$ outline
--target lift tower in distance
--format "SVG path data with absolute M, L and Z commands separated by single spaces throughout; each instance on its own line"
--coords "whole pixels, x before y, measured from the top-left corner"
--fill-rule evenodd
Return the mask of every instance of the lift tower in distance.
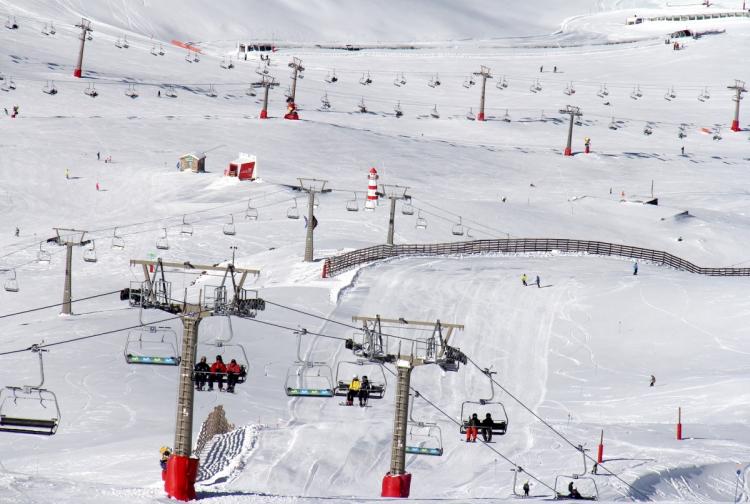
M 81 42 L 80 43 L 79 53 L 76 66 L 74 70 L 73 76 L 77 78 L 82 78 L 82 68 L 84 49 L 86 40 L 89 39 L 90 41 L 90 33 L 93 31 L 91 27 L 91 21 L 83 17 L 80 23 L 75 26 L 81 29 L 81 33 L 79 37 Z
M 479 111 L 476 118 L 477 121 L 485 121 L 485 105 L 486 87 L 486 83 L 487 79 L 493 78 L 488 67 L 482 65 L 479 72 L 473 72 L 474 75 L 482 77 L 482 81 L 480 102 Z
M 742 93 L 747 92 L 744 81 L 736 80 L 733 86 L 728 86 L 728 89 L 733 89 L 736 93 L 732 100 L 735 101 L 735 109 L 734 118 L 732 122 L 731 129 L 732 131 L 737 132 L 741 131 L 739 120 L 740 102 L 742 99 Z
M 194 500 L 197 496 L 194 488 L 200 460 L 192 454 L 192 443 L 194 394 L 193 372 L 196 359 L 199 325 L 204 317 L 218 315 L 227 316 L 256 317 L 257 311 L 265 309 L 265 302 L 257 297 L 257 292 L 248 290 L 243 287 L 248 275 L 259 275 L 259 270 L 237 268 L 231 263 L 221 266 L 200 265 L 187 262 L 166 262 L 158 260 L 130 260 L 130 266 L 142 266 L 145 280 L 139 284 L 138 294 L 134 296 L 132 286 L 130 290 L 131 303 L 145 309 L 158 309 L 179 315 L 183 325 L 183 335 L 180 364 L 174 449 L 167 462 L 167 467 L 162 476 L 165 483 L 165 490 L 168 496 L 183 501 Z M 220 285 L 195 287 L 191 290 L 186 289 L 181 302 L 173 299 L 171 293 L 171 282 L 167 280 L 165 268 L 224 273 Z
M 362 323 L 361 340 L 348 339 L 345 346 L 360 358 L 383 364 L 394 363 L 397 369 L 397 383 L 390 467 L 382 482 L 381 497 L 408 498 L 410 493 L 411 474 L 405 471 L 405 460 L 409 414 L 410 377 L 414 367 L 423 365 L 436 364 L 446 371 L 458 371 L 460 364 L 466 364 L 467 358 L 459 349 L 448 345 L 454 329 L 463 330 L 464 326 L 460 324 L 446 324 L 436 321 L 416 321 L 403 318 L 393 319 L 386 319 L 376 316 L 354 316 L 353 321 Z M 383 323 L 401 330 L 422 330 L 432 328 L 431 336 L 425 339 L 399 337 L 383 333 L 381 327 Z
M 560 109 L 558 113 L 570 115 L 570 119 L 566 146 L 564 152 L 564 156 L 572 156 L 572 136 L 575 119 L 583 115 L 579 107 L 575 106 L 567 105 L 565 109 Z

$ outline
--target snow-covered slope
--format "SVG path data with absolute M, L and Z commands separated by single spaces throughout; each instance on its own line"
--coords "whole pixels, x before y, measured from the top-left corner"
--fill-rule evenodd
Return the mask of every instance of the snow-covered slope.
M 205 265 L 228 261 L 262 271 L 252 285 L 268 300 L 348 324 L 356 314 L 465 323 L 453 341 L 482 367 L 492 367 L 499 383 L 571 441 L 593 449 L 605 430 L 605 465 L 618 475 L 595 477 L 603 500 L 732 501 L 738 469 L 743 478 L 748 466 L 748 379 L 743 334 L 748 315 L 742 278 L 705 278 L 643 263 L 637 278 L 626 260 L 558 255 L 398 260 L 321 280 L 321 257 L 386 241 L 388 207 L 348 213 L 346 201 L 364 202 L 368 169 L 377 166 L 381 183 L 409 185 L 415 214 L 396 213 L 397 244 L 514 236 L 594 239 L 661 249 L 705 266 L 748 265 L 749 120 L 743 112 L 741 133 L 727 131 L 734 107 L 727 86 L 750 76 L 744 63 L 750 18 L 624 26 L 624 18 L 636 12 L 706 12 L 703 6 L 666 7 L 664 2 L 467 3 L 410 2 L 326 3 L 183 2 L 5 2 L 1 12 L 18 18 L 19 30 L 0 30 L 0 73 L 17 88 L 0 93 L 0 108 L 21 107 L 17 119 L 0 113 L 0 269 L 14 270 L 21 290 L 1 293 L 2 315 L 59 302 L 63 284 L 64 250 L 46 242 L 55 226 L 85 229 L 96 243 L 97 263 L 84 262 L 74 250 L 74 299 L 118 290 L 141 278 L 128 259 L 153 257 Z M 293 332 L 262 321 L 347 339 L 353 330 L 271 304 L 255 321 L 212 318 L 201 322 L 199 355 L 215 356 L 214 339 L 232 334 L 248 354 L 249 378 L 234 394 L 197 392 L 195 429 L 216 404 L 223 404 L 230 421 L 248 432 L 241 450 L 200 492 L 212 502 L 362 501 L 376 496 L 389 463 L 394 383 L 389 372 L 387 396 L 364 409 L 340 407 L 338 399 L 288 399 L 283 390 L 298 353 Z M 0 502 L 161 502 L 158 447 L 173 444 L 177 377 L 176 368 L 127 365 L 123 356 L 128 330 L 50 347 L 45 357 L 46 384 L 59 398 L 63 422 L 51 439 L 0 434 Z M 506 393 L 497 391 L 510 419 L 508 434 L 488 446 L 465 444 L 454 424 L 463 402 L 488 396 L 490 383 L 471 364 L 452 374 L 428 367 L 415 370 L 412 384 L 447 415 L 419 401 L 414 415 L 441 426 L 445 456 L 407 459 L 414 497 L 426 499 L 508 499 L 512 494 L 509 458 L 545 483 L 532 483 L 532 495 L 550 497 L 556 476 L 580 471 L 580 455 Z M 167 319 L 169 314 L 133 310 L 116 295 L 74 304 L 74 317 L 57 317 L 58 307 L 0 319 L 0 386 L 37 382 L 36 356 L 8 352 Z M 268 121 L 258 121 L 261 97 L 245 94 L 261 65 L 254 55 L 227 71 L 218 64 L 237 39 L 272 38 L 295 48 L 272 53 L 269 71 L 282 85 L 271 92 Z M 333 191 L 318 197 L 315 263 L 303 263 L 305 223 L 286 215 L 306 210 L 306 197 L 288 188 L 300 177 L 326 178 Z M 312 41 L 426 41 L 420 50 L 329 51 L 313 47 Z M 332 366 L 353 359 L 340 340 L 304 338 L 302 355 Z M 300 57 L 307 71 L 296 87 L 302 121 L 282 121 L 290 58 Z M 221 174 L 239 151 L 258 155 L 261 181 L 244 184 Z M 83 80 L 71 78 L 79 41 L 71 24 L 82 14 L 94 20 L 94 39 L 86 45 Z M 727 33 L 688 41 L 680 52 L 663 43 L 664 33 L 681 28 L 725 28 Z M 485 123 L 465 119 L 477 112 L 480 88 L 467 80 L 482 64 L 491 67 Z M 179 154 L 207 150 L 207 174 L 180 173 L 174 168 Z M 560 156 L 568 132 L 564 106 L 580 106 L 584 116 L 573 132 L 574 157 Z M 205 51 L 199 63 L 187 63 L 171 38 L 201 41 Z M 193 286 L 197 275 L 182 270 L 169 272 L 175 295 Z M 686 441 L 673 439 L 677 408 L 682 407 Z M 522 273 L 541 276 L 543 289 L 520 287 Z M 50 264 L 36 261 L 40 245 L 53 256 Z M 58 32 L 53 38 L 39 32 L 52 19 Z M 111 248 L 113 233 L 125 239 L 125 250 Z M 113 45 L 126 32 L 132 45 L 126 50 Z M 584 136 L 592 138 L 592 154 L 581 154 Z M 140 94 L 135 100 L 124 95 L 130 82 Z M 148 52 L 160 42 L 167 51 L 163 57 Z M 155 248 L 166 229 L 169 250 Z M 724 1 L 707 12 L 738 8 Z M 240 356 L 239 347 L 224 347 L 225 356 Z M 258 209 L 258 220 L 246 219 L 248 207 Z M 653 192 L 660 206 L 641 204 Z M 100 93 L 93 99 L 82 92 L 90 85 Z M 181 334 L 179 321 L 160 322 Z M 41 93 L 54 80 L 58 95 Z M 749 500 L 743 479 L 737 493 Z M 325 95 L 333 109 L 319 110 Z M 370 113 L 354 112 L 363 101 Z M 403 72 L 406 85 L 392 85 Z M 460 222 L 466 234 L 451 234 Z M 369 72 L 372 85 L 358 83 Z M 222 233 L 233 222 L 237 234 Z M 166 98 L 170 84 L 179 96 Z M 324 80 L 335 70 L 338 83 Z M 405 116 L 392 113 L 398 102 Z

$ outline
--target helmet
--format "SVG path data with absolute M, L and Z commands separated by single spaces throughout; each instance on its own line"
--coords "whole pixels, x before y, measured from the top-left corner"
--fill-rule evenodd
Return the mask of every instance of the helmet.
M 358 379 L 358 375 L 356 374 L 354 375 L 353 375 L 352 379 Z

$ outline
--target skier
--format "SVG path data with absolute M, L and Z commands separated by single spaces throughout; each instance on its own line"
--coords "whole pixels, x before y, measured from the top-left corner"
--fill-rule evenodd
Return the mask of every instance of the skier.
M 68 168 L 66 168 L 65 171 L 65 178 L 68 179 L 70 178 L 70 172 Z
M 161 97 L 161 93 L 159 89 L 157 92 L 157 97 L 159 98 Z
M 636 276 L 638 275 L 638 264 L 639 263 L 635 262 L 633 268 L 633 275 Z
M 528 481 L 526 481 L 523 486 L 524 497 L 528 497 L 529 496 L 530 486 Z
M 557 68 L 555 65 L 553 68 L 553 72 L 556 73 L 557 73 Z
M 11 119 L 12 118 L 16 118 L 19 112 L 19 107 L 18 105 L 14 105 L 12 109 Z
M 598 463 L 596 462 L 594 462 L 592 467 L 591 474 L 593 475 L 597 475 L 598 467 Z
M 202 356 L 199 363 L 196 364 L 194 368 L 194 375 L 196 386 L 196 390 L 201 391 L 204 389 L 210 370 L 210 366 L 207 364 L 205 356 Z
M 544 65 L 540 66 L 540 71 L 539 69 L 540 73 L 543 73 L 543 66 Z
M 100 152 L 97 152 L 97 159 L 99 162 L 100 158 Z
M 540 282 L 540 278 L 539 275 L 536 275 L 536 277 L 535 282 L 538 288 L 541 288 Z
M 655 384 L 656 379 L 654 375 L 652 375 L 654 374 L 650 375 L 650 387 L 653 387 Z
M 365 407 L 369 398 L 370 388 L 371 390 L 371 384 L 367 376 L 363 375 L 360 389 L 358 394 L 359 404 L 360 407 Z
M 359 379 L 358 375 L 355 374 L 350 382 L 347 394 L 346 403 L 347 406 L 353 406 L 353 399 L 355 395 L 359 395 L 359 392 L 361 388 L 361 383 Z
M 521 281 L 523 286 L 527 286 L 528 285 L 527 282 L 528 278 L 526 274 L 524 273 L 521 278 Z
M 591 140 L 589 137 L 585 137 L 584 140 L 585 152 L 586 154 L 590 153 L 590 148 Z
M 169 447 L 163 446 L 159 449 L 160 455 L 160 464 L 162 471 L 166 471 L 167 467 L 167 462 L 171 454 L 171 450 Z
M 473 413 L 469 420 L 468 419 L 468 424 L 466 430 L 466 442 L 475 442 L 478 434 L 478 427 L 480 423 L 477 413 Z
M 221 355 L 216 355 L 216 361 L 210 366 L 209 385 L 209 391 L 213 391 L 213 384 L 215 381 L 218 382 L 219 390 L 223 392 L 223 378 L 227 370 L 226 366 L 223 362 Z
M 681 155 L 684 156 L 685 154 L 685 149 L 683 145 L 681 148 Z
M 17 226 L 15 229 L 15 236 L 18 237 L 19 237 L 20 233 L 20 230 Z
M 492 429 L 494 422 L 492 418 L 490 413 L 487 413 L 481 424 L 482 426 L 482 437 L 485 442 L 492 442 Z
M 96 183 L 96 191 L 99 191 L 100 189 L 100 187 L 98 181 Z
M 230 363 L 227 367 L 227 392 L 234 393 L 234 389 L 242 370 L 238 364 L 235 359 L 231 359 Z

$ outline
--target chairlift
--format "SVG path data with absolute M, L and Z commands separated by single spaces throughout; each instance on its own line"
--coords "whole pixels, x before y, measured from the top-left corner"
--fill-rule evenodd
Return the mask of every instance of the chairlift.
M 218 96 L 213 84 L 211 84 L 210 83 L 209 88 L 206 93 L 207 96 L 210 97 L 214 98 Z
M 93 240 L 90 242 L 90 246 L 86 247 L 83 251 L 83 260 L 86 262 L 95 263 L 97 262 L 97 258 L 95 246 L 95 242 Z
M 712 139 L 716 141 L 722 140 L 722 137 L 720 132 L 721 130 L 721 128 L 717 127 L 715 129 L 714 127 Z
M 369 397 L 375 399 L 383 399 L 387 386 L 387 379 L 382 364 L 378 362 L 374 362 L 363 359 L 358 359 L 355 361 L 340 361 L 336 367 L 334 396 L 346 396 L 352 379 L 352 375 L 357 375 L 360 379 L 366 375 L 370 383 Z
M 182 223 L 181 226 L 180 230 L 180 234 L 192 236 L 194 231 L 193 228 L 192 224 L 188 223 L 186 220 L 186 215 L 183 215 Z
M 14 433 L 45 435 L 55 435 L 61 418 L 58 400 L 53 391 L 43 388 L 44 382 L 44 373 L 42 353 L 48 351 L 35 345 L 31 349 L 32 353 L 37 353 L 39 357 L 40 373 L 41 381 L 39 385 L 33 386 L 8 386 L 0 391 L 0 431 Z
M 159 56 L 164 56 L 165 54 L 165 49 L 164 49 L 162 44 L 159 45 L 159 50 L 158 52 Z
M 401 207 L 401 211 L 403 215 L 413 215 L 414 213 L 414 208 L 411 202 L 411 197 L 406 197 Z
M 570 82 L 565 88 L 563 92 L 567 95 L 569 96 L 575 94 L 576 91 L 572 82 Z
M 507 108 L 502 119 L 505 122 L 510 123 L 511 121 L 511 117 L 509 114 L 509 112 Z
M 496 88 L 500 90 L 505 90 L 508 86 L 508 82 L 505 76 L 501 77 L 503 78 L 497 80 L 496 84 Z
M 394 108 L 394 111 L 395 117 L 399 118 L 403 116 L 403 112 L 400 105 L 400 101 L 399 101 Z
M 710 99 L 710 94 L 708 89 L 707 87 L 703 89 L 698 98 L 698 100 L 704 102 Z
M 444 452 L 443 447 L 441 428 L 435 423 L 414 419 L 413 414 L 414 405 L 420 394 L 416 390 L 410 402 L 409 411 L 409 417 L 407 423 L 407 431 L 405 452 L 410 454 L 417 455 L 442 456 Z
M 233 215 L 230 214 L 230 222 L 224 224 L 222 231 L 224 235 L 233 236 L 236 234 L 236 230 L 234 222 Z
M 158 53 L 155 45 L 152 45 L 151 49 L 150 50 L 150 54 L 152 54 L 154 56 L 158 56 Z
M 167 250 L 169 249 L 169 245 L 167 232 L 167 228 L 163 228 L 163 236 L 157 239 L 156 244 L 156 248 L 162 250 Z
M 464 81 L 462 85 L 463 87 L 467 89 L 471 87 L 472 85 L 470 82 L 469 78 L 467 76 Z
M 125 95 L 133 99 L 137 98 L 139 96 L 135 88 L 135 84 L 130 84 L 129 83 L 128 88 L 125 92 Z
M 675 99 L 676 97 L 676 93 L 674 87 L 675 86 L 672 86 L 669 91 L 669 95 L 671 99 Z
M 429 87 L 434 88 L 437 86 L 436 81 L 434 76 L 431 76 L 430 79 L 427 84 L 428 86 Z
M 132 330 L 128 332 L 123 354 L 128 364 L 162 365 L 175 366 L 179 365 L 181 359 L 179 353 L 177 336 L 174 330 L 168 327 L 147 325 Z
M 469 120 L 475 120 L 475 116 L 473 112 L 473 108 L 470 107 L 470 108 L 466 115 L 466 119 Z
M 5 26 L 7 29 L 16 30 L 17 30 L 19 26 L 18 25 L 15 16 L 8 16 Z
M 426 218 L 422 217 L 421 210 L 420 210 L 416 219 L 415 228 L 418 229 L 423 230 L 427 228 L 427 223 Z
M 43 248 L 43 245 L 41 241 L 39 245 L 39 250 L 37 253 L 37 261 L 40 263 L 47 263 L 51 262 L 51 254 Z
M 610 123 L 609 122 L 608 128 L 611 130 L 617 130 L 618 128 L 618 126 L 615 120 L 614 116 L 613 116 Z
M 458 236 L 463 236 L 465 232 L 462 223 L 462 219 L 459 215 L 459 222 L 452 227 L 451 231 L 453 235 Z
M 6 79 L 3 79 L 3 83 L 4 84 L 0 85 L 0 90 L 5 91 L 3 92 L 8 92 L 16 89 L 16 85 L 11 76 Z
M 439 119 L 440 116 L 437 109 L 436 104 L 435 104 L 431 112 L 430 111 L 430 115 L 432 118 Z
M 305 360 L 301 358 L 301 338 L 305 330 L 297 332 L 297 359 L 294 364 L 288 369 L 284 385 L 284 389 L 287 396 L 300 397 L 334 397 L 334 392 L 333 374 L 331 367 L 325 362 L 318 362 Z
M 287 211 L 286 215 L 288 219 L 296 220 L 300 218 L 299 208 L 298 207 L 296 198 L 294 198 L 294 202 L 293 206 L 289 207 Z
M 251 200 L 249 197 L 247 207 L 245 215 L 245 219 L 257 221 L 259 216 L 257 207 L 252 206 L 252 204 Z
M 349 212 L 357 212 L 359 209 L 359 203 L 357 198 L 357 194 L 358 193 L 354 192 L 354 199 L 346 201 L 346 210 Z
M 93 36 L 91 32 L 92 31 L 87 30 L 86 33 L 87 33 L 86 38 L 86 40 L 91 41 L 93 40 Z
M 193 56 L 192 61 L 195 63 L 201 62 L 199 57 L 198 52 L 197 50 L 193 52 Z
M 48 28 L 48 24 L 47 26 L 46 22 L 41 30 L 41 33 L 46 36 L 49 36 L 50 34 Z
M 359 82 L 362 85 L 369 85 L 373 82 L 369 72 L 368 70 L 367 75 L 363 74 Z
M 228 60 L 226 56 L 225 55 L 220 63 L 220 67 L 226 69 L 233 69 L 234 67 L 231 57 L 230 56 Z
M 563 500 L 567 499 L 578 500 L 589 500 L 594 501 L 599 500 L 598 488 L 594 479 L 590 477 L 585 477 L 576 475 L 570 476 L 558 475 L 555 479 L 555 493 L 554 500 Z M 579 492 L 577 488 L 570 486 L 581 482 L 586 481 L 587 493 L 583 494 L 577 493 L 575 494 L 570 491 L 571 487 L 575 492 Z
M 189 48 L 188 51 L 185 57 L 185 61 L 189 63 L 190 63 L 194 62 L 192 60 L 191 50 Z
M 400 81 L 401 86 L 402 86 L 406 85 L 407 81 L 403 72 L 402 71 L 400 78 L 399 83 Z
M 265 64 L 259 64 L 256 68 L 256 74 L 261 75 L 268 75 L 269 73 L 268 65 L 264 63 Z
M 338 81 L 338 77 L 336 75 L 335 68 L 331 73 L 327 73 L 325 79 L 324 79 L 326 83 L 332 84 L 336 83 Z
M 228 320 L 230 337 L 226 339 L 217 338 L 209 342 L 199 342 L 198 346 L 208 346 L 212 348 L 208 358 L 221 357 L 224 364 L 228 365 L 232 359 L 236 361 L 240 368 L 240 372 L 236 377 L 236 384 L 241 384 L 246 382 L 247 374 L 249 367 L 249 361 L 244 345 L 237 343 L 232 343 L 233 333 L 231 317 L 227 315 L 226 319 Z M 219 375 L 224 383 L 227 384 L 228 373 L 214 373 Z M 209 353 L 205 349 L 201 348 L 201 354 Z M 195 373 L 193 373 L 193 380 L 196 379 Z
M 401 87 L 401 81 L 398 73 L 397 72 L 396 76 L 393 81 L 393 85 L 397 87 Z
M 653 134 L 653 129 L 651 125 L 649 124 L 647 124 L 644 128 L 643 133 L 645 134 L 643 135 L 649 136 Z
M 253 97 L 257 96 L 256 95 L 256 92 L 252 84 L 246 89 L 246 95 Z
M 84 89 L 84 93 L 89 96 L 93 98 L 97 97 L 98 93 L 93 83 L 90 83 L 87 88 Z
M 321 109 L 324 110 L 330 110 L 331 106 L 330 102 L 328 98 L 327 93 L 326 92 L 322 98 L 321 96 Z
M 5 281 L 4 286 L 4 290 L 10 292 L 19 292 L 19 284 L 17 278 L 15 268 L 7 271 L 10 275 L 10 278 Z
M 122 43 L 120 37 L 117 37 L 115 42 L 114 43 L 115 47 L 122 49 L 123 48 L 123 44 Z
M 291 87 L 288 84 L 285 91 L 284 90 L 284 95 L 287 100 L 290 100 L 292 97 Z
M 461 420 L 460 430 L 460 434 L 465 434 L 468 426 L 470 415 L 476 412 L 468 409 L 476 410 L 478 406 L 483 408 L 485 414 L 489 413 L 493 417 L 493 422 L 491 430 L 493 435 L 505 435 L 507 431 L 509 420 L 504 405 L 498 401 L 494 401 L 494 382 L 492 378 L 493 372 L 486 368 L 482 372 L 490 379 L 491 393 L 489 399 L 480 399 L 476 401 L 465 401 L 462 403 L 460 416 Z M 486 417 L 482 416 L 480 421 Z
M 129 44 L 126 36 L 123 36 L 122 47 L 122 48 L 127 49 L 129 48 Z
M 167 97 L 171 98 L 175 98 L 178 96 L 176 91 L 173 85 L 169 85 L 166 90 L 164 94 Z
M 54 83 L 54 81 L 47 81 L 44 87 L 43 88 L 43 92 L 46 94 L 51 95 L 55 95 L 59 92 L 58 91 Z
M 125 247 L 125 243 L 124 238 L 117 234 L 117 229 L 116 227 L 113 231 L 113 236 L 111 242 L 111 247 L 112 249 L 123 250 Z
M 365 104 L 364 99 L 362 96 L 359 104 L 358 105 L 358 111 L 361 113 L 367 113 L 368 111 Z

